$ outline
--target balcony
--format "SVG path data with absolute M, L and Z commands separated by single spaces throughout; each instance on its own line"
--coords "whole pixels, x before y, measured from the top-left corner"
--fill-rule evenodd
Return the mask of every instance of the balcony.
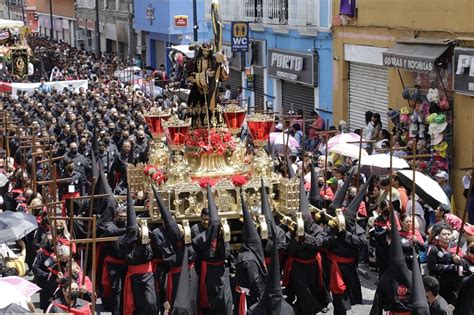
M 320 0 L 220 0 L 220 10 L 222 21 L 243 21 L 268 24 L 273 25 L 285 25 L 298 27 L 311 26 L 319 26 L 319 10 Z M 205 6 L 206 18 L 210 20 L 210 10 L 212 0 L 205 0 Z

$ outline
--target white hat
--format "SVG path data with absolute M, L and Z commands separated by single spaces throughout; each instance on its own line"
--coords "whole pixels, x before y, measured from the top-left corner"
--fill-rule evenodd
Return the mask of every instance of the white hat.
M 283 130 L 283 124 L 282 123 L 278 123 L 275 127 L 276 130 L 281 130 L 279 131 Z
M 449 176 L 447 172 L 443 171 L 438 171 L 440 172 L 436 173 L 435 177 L 440 178 L 444 178 L 446 180 L 450 179 L 449 178 Z

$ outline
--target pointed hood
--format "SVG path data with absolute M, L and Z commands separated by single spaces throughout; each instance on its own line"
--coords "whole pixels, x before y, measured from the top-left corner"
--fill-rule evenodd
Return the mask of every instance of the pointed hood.
M 275 221 L 274 216 L 273 216 L 269 200 L 265 187 L 263 178 L 261 178 L 261 185 L 260 189 L 261 201 L 261 208 L 262 214 L 266 216 L 265 217 L 268 223 L 276 224 Z M 270 226 L 270 224 L 267 225 Z
M 133 201 L 131 196 L 131 192 L 129 188 L 127 190 L 127 229 L 129 228 L 133 228 L 138 226 L 136 214 L 133 205 Z
M 274 143 L 276 142 L 271 142 L 270 145 L 270 154 L 272 161 L 272 171 L 274 172 L 276 171 L 275 160 L 275 156 Z
M 243 222 L 243 234 L 244 246 L 254 254 L 257 258 L 259 262 L 262 267 L 264 266 L 264 253 L 261 239 L 253 221 L 249 211 L 248 206 L 244 197 L 243 191 L 241 189 L 240 194 L 242 206 Z
M 399 235 L 398 225 L 396 221 L 398 218 L 392 209 L 390 217 L 391 228 L 390 233 L 391 238 L 390 247 L 390 263 L 395 264 L 403 264 L 406 268 L 406 263 L 404 255 L 402 250 L 400 234 Z
M 336 209 L 340 209 L 342 206 L 351 183 L 352 179 L 352 172 L 346 176 L 344 183 L 342 187 L 338 189 L 333 200 L 329 206 L 329 209 L 333 214 Z
M 172 231 L 176 232 L 180 230 L 179 229 L 176 221 L 167 208 L 161 196 L 156 189 L 154 185 L 151 185 L 154 195 L 156 201 L 160 212 L 162 221 L 166 230 L 168 231 Z
M 172 308 L 171 315 L 192 315 L 191 299 L 190 290 L 189 274 L 188 259 L 188 255 L 189 247 L 185 245 L 184 251 L 183 258 L 181 266 L 181 271 L 179 277 L 176 295 Z
M 311 186 L 309 196 L 309 203 L 315 207 L 319 209 L 323 209 L 323 200 L 320 193 L 320 189 L 318 185 L 318 179 L 313 162 L 310 163 L 311 173 Z
M 215 223 L 219 224 L 220 222 L 218 214 L 218 210 L 216 205 L 210 185 L 208 185 L 207 188 L 208 207 L 209 213 L 209 224 Z
M 253 315 L 268 315 L 266 314 L 290 315 L 294 315 L 294 310 L 285 300 L 282 293 L 281 282 L 281 275 L 279 258 L 277 244 L 275 225 L 271 224 L 269 229 L 274 236 L 272 240 L 273 245 L 271 255 L 271 261 L 268 270 L 267 280 L 264 292 L 260 301 L 250 307 L 249 312 Z
M 366 194 L 367 189 L 374 175 L 370 175 L 370 176 L 367 180 L 362 187 L 360 187 L 359 191 L 347 208 L 344 212 L 344 216 L 346 221 L 346 226 L 353 226 L 355 223 L 359 208 L 360 205 L 364 198 Z
M 99 173 L 94 191 L 94 195 L 108 194 L 108 196 L 100 198 L 93 199 L 93 213 L 98 215 L 97 225 L 103 227 L 114 219 L 118 207 L 118 203 L 108 182 L 105 174 L 103 169 L 99 169 Z
M 288 172 L 288 178 L 290 179 L 294 179 L 292 178 L 296 177 L 296 174 L 292 166 L 292 164 L 290 159 L 287 155 L 286 157 Z
M 412 259 L 412 308 L 411 315 L 430 315 L 429 306 L 426 297 L 422 278 L 418 261 L 418 259 Z M 412 248 L 413 253 L 413 257 L 417 257 L 417 254 L 414 248 Z
M 94 126 L 93 133 L 91 140 L 92 149 L 92 153 L 97 153 L 99 152 L 98 145 L 98 140 L 96 128 Z
M 309 210 L 309 204 L 308 200 L 304 186 L 304 180 L 303 176 L 300 177 L 299 194 L 299 210 L 302 214 L 303 219 L 305 223 L 305 226 L 312 223 L 313 220 L 311 214 Z
M 91 160 L 92 166 L 91 164 L 92 170 L 92 178 L 95 179 L 96 184 L 99 176 L 99 170 L 95 154 L 94 150 L 92 150 L 91 153 Z

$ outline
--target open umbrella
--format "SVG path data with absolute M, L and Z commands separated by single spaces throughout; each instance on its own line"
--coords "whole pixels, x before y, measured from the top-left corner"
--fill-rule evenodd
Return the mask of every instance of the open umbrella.
M 22 238 L 32 231 L 38 228 L 36 217 L 32 215 L 20 212 L 7 211 L 0 214 L 0 244 L 18 240 Z
M 415 190 L 416 194 L 432 208 L 435 209 L 441 204 L 445 204 L 446 206 L 450 207 L 450 202 L 447 196 L 442 189 L 438 183 L 429 177 L 417 171 L 415 173 L 415 182 L 416 186 Z M 413 179 L 413 170 L 399 170 L 397 173 L 400 180 L 403 185 L 408 188 L 412 189 Z
M 337 144 L 327 150 L 331 153 L 335 153 L 343 156 L 350 157 L 354 159 L 358 159 L 359 157 L 359 145 L 347 143 L 343 143 L 341 144 Z M 368 156 L 368 154 L 365 149 L 361 149 L 361 156 Z
M 273 152 L 277 152 L 283 154 L 284 154 L 285 146 L 288 145 L 288 149 L 289 151 L 293 151 L 297 150 L 300 146 L 300 145 L 296 139 L 292 136 L 282 132 L 272 132 L 269 137 L 270 141 L 270 143 L 272 143 Z
M 329 139 L 328 144 L 328 148 L 330 148 L 336 145 L 340 144 L 344 144 L 354 142 L 359 142 L 361 137 L 358 135 L 354 133 L 341 133 Z
M 26 280 L 16 276 L 0 278 L 0 310 L 8 307 L 12 304 L 16 304 L 23 307 L 27 307 L 26 303 L 32 295 L 41 290 L 38 286 Z
M 361 157 L 360 166 L 361 173 L 368 174 L 381 175 L 385 175 L 389 173 L 390 169 L 390 155 L 386 154 L 375 154 Z M 392 157 L 392 169 L 395 170 L 407 169 L 409 167 L 408 163 L 404 160 L 396 157 Z

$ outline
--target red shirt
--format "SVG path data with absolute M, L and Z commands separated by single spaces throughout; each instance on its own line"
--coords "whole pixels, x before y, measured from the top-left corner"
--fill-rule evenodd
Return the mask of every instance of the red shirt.
M 321 118 L 321 117 L 317 117 L 319 118 L 315 119 L 311 126 L 314 128 L 310 128 L 309 135 L 309 139 L 312 139 L 318 137 L 317 132 L 324 130 L 325 124 L 324 119 Z

